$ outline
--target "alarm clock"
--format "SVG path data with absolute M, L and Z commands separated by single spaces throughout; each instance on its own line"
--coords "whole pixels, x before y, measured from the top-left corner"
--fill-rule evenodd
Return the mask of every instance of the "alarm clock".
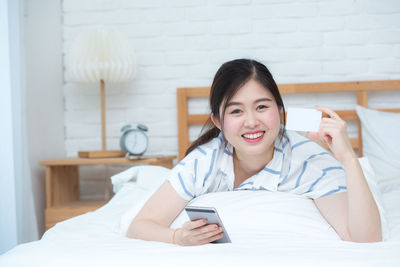
M 120 139 L 120 146 L 122 151 L 128 158 L 130 155 L 139 156 L 144 154 L 148 147 L 148 137 L 145 132 L 149 129 L 145 125 L 139 124 L 136 129 L 132 129 L 129 124 L 121 128 L 122 135 Z

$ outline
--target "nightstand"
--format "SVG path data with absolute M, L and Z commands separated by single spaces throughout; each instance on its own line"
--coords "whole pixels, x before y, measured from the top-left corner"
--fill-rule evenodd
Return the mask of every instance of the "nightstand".
M 123 164 L 132 165 L 159 165 L 169 168 L 173 168 L 173 160 L 177 156 L 145 156 L 136 159 L 116 158 L 69 158 L 53 160 L 40 161 L 40 165 L 46 166 L 46 197 L 45 224 L 46 230 L 50 228 L 59 222 L 67 219 L 76 216 L 95 210 L 106 204 L 109 200 L 79 200 L 79 166 L 86 165 L 119 165 Z

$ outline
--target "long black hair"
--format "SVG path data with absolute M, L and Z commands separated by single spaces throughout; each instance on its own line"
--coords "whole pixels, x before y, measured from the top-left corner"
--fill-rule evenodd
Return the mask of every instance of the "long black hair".
M 282 115 L 281 120 L 284 126 L 286 122 L 284 105 L 278 88 L 270 72 L 266 66 L 261 63 L 254 60 L 246 59 L 237 59 L 225 63 L 219 68 L 214 78 L 211 88 L 209 100 L 211 111 L 210 117 L 203 126 L 200 137 L 193 142 L 186 152 L 186 156 L 188 154 L 197 147 L 208 142 L 219 135 L 220 131 L 214 124 L 211 119 L 211 114 L 223 124 L 223 115 L 226 109 L 225 104 L 229 102 L 238 90 L 247 82 L 252 79 L 258 82 L 271 92 L 275 100 Z M 281 139 L 285 129 L 281 129 L 280 133 Z M 221 115 L 220 113 L 220 106 L 224 103 Z

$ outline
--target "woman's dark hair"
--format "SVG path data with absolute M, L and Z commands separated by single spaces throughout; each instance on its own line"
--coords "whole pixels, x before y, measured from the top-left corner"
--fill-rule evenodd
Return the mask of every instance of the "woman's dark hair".
M 282 115 L 282 121 L 285 126 L 285 111 L 283 102 L 277 86 L 270 72 L 266 66 L 254 60 L 246 59 L 237 59 L 225 63 L 219 68 L 214 78 L 211 88 L 209 100 L 211 111 L 215 118 L 221 122 L 223 126 L 223 115 L 226 109 L 225 104 L 229 102 L 238 90 L 247 82 L 252 79 L 258 82 L 270 91 L 274 98 Z M 186 152 L 186 156 L 188 154 L 197 147 L 208 142 L 219 135 L 220 131 L 213 123 L 210 116 L 203 127 L 201 136 L 193 142 Z M 220 105 L 224 103 L 222 114 L 219 113 Z M 281 139 L 285 129 L 281 129 L 280 135 Z

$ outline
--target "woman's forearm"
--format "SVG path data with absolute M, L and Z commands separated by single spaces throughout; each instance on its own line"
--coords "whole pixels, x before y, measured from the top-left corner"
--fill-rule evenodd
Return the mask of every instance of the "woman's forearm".
M 352 241 L 359 242 L 377 242 L 382 240 L 381 225 L 379 211 L 368 185 L 365 179 L 360 165 L 356 157 L 352 157 L 344 162 L 346 177 L 348 204 L 348 220 L 349 230 Z
M 168 227 L 162 226 L 154 222 L 147 220 L 140 220 L 136 221 L 134 220 L 130 226 L 127 232 L 126 236 L 130 238 L 134 238 L 151 241 L 158 241 L 168 243 L 172 243 L 172 235 L 174 230 Z

